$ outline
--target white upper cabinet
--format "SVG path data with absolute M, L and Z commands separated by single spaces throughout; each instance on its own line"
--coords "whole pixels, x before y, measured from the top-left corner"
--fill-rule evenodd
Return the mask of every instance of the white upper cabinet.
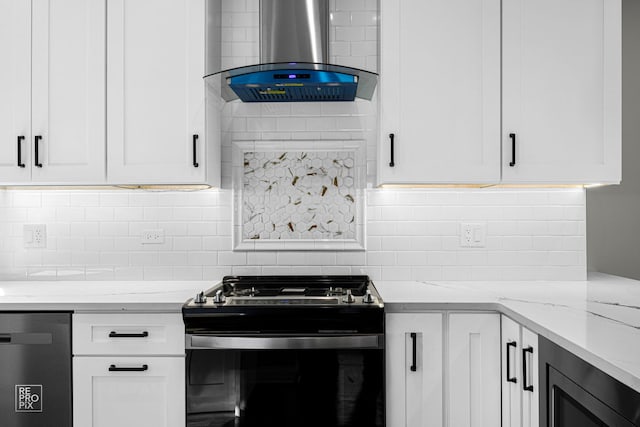
M 108 154 L 108 181 L 112 184 L 161 184 L 202 183 L 206 180 L 205 143 L 205 95 L 204 82 L 205 0 L 108 0 L 107 62 Z
M 378 184 L 461 183 L 498 183 L 500 178 L 500 0 L 447 0 L 382 0 L 380 4 L 381 22 L 381 59 L 379 92 L 381 121 L 380 127 Z M 391 133 L 394 139 L 393 166 L 389 164 L 392 158 Z
M 503 182 L 510 183 L 618 183 L 621 178 L 621 0 L 504 0 L 503 5 L 503 157 Z M 515 160 L 513 154 L 511 133 L 515 138 Z
M 0 56 L 3 60 L 0 70 L 0 114 L 0 182 L 22 182 L 30 180 L 31 172 L 29 152 L 30 130 L 30 96 L 31 26 L 31 3 L 23 0 L 5 0 L 0 3 Z M 23 163 L 24 167 L 18 165 Z M 19 160 L 19 151 L 21 155 Z
M 32 81 L 32 121 L 33 159 L 32 180 L 37 182 L 88 183 L 102 183 L 105 178 L 105 27 L 106 5 L 105 0 L 33 0 Z
M 43 183 L 84 184 L 103 183 L 105 178 L 105 0 L 35 0 L 31 2 L 20 0 L 7 0 L 0 5 L 0 55 L 7 60 L 0 71 L 0 136 L 0 182 L 17 184 L 33 182 Z
M 380 118 L 378 184 L 447 184 L 452 183 L 561 184 L 618 183 L 621 178 L 621 0 L 503 0 L 492 0 L 478 1 L 466 0 L 380 0 L 381 59 L 379 92 Z

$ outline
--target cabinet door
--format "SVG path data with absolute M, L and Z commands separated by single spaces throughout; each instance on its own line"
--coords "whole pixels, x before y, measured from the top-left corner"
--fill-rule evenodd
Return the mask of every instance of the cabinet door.
M 34 182 L 63 183 L 102 183 L 105 177 L 105 37 L 106 0 L 33 0 L 32 87 L 32 136 L 31 141 L 33 159 L 32 178 Z M 38 158 L 35 158 L 36 137 L 38 137 Z
M 621 178 L 621 0 L 504 0 L 503 5 L 503 157 L 503 182 L 508 183 L 576 183 L 619 182 Z M 510 133 L 515 135 L 516 148 L 514 160 Z
M 85 427 L 179 427 L 185 425 L 185 402 L 184 357 L 73 357 L 74 425 Z M 114 369 L 139 369 L 139 371 L 109 371 Z
M 401 0 L 382 0 L 380 4 L 381 22 L 381 68 L 379 90 L 381 118 L 379 149 L 378 184 L 459 183 L 497 183 L 500 175 L 500 0 Z M 394 135 L 394 167 L 390 166 L 391 154 L 390 134 Z
M 443 354 L 442 313 L 403 314 L 390 314 L 386 316 L 385 334 L 386 338 L 386 425 L 398 427 L 441 427 L 443 423 L 443 396 L 442 369 Z
M 204 0 L 108 0 L 108 34 L 107 49 L 108 83 L 107 87 L 108 121 L 108 179 L 110 183 L 192 183 L 203 182 L 205 178 L 204 121 L 204 27 L 205 23 Z
M 522 358 L 523 368 L 527 368 L 522 370 L 523 380 L 522 390 L 523 395 L 522 400 L 522 427 L 539 427 L 539 378 L 538 355 L 539 351 L 538 344 L 538 335 L 525 328 L 522 328 Z
M 0 182 L 4 183 L 29 181 L 31 176 L 29 143 L 30 139 L 30 92 L 31 84 L 30 79 L 31 29 L 31 2 L 23 0 L 5 0 L 0 3 L 0 56 L 3 60 L 0 70 Z M 21 161 L 26 167 L 18 167 L 18 149 L 21 145 Z
M 501 316 L 501 333 L 502 389 L 502 427 L 522 427 L 521 412 L 522 400 L 520 367 L 522 342 L 521 341 L 521 330 L 520 325 L 505 316 Z
M 449 404 L 449 427 L 493 427 L 501 425 L 500 341 L 500 315 L 489 313 L 456 313 L 449 316 L 449 343 L 448 362 L 449 384 L 448 396 Z

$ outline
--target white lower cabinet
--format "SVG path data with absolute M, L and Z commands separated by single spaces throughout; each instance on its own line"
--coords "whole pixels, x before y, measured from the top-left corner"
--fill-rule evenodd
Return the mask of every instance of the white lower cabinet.
M 74 398 L 74 425 L 86 427 L 171 427 L 184 426 L 185 421 L 184 378 L 184 357 L 148 357 L 75 357 L 73 362 L 74 378 L 73 382 Z
M 506 316 L 502 316 L 501 320 L 502 376 L 502 427 L 539 427 L 538 357 L 538 339 L 536 334 L 523 327 Z
M 73 413 L 74 427 L 185 427 L 185 365 L 184 328 L 180 314 L 174 313 L 99 313 L 75 313 L 73 317 Z
M 402 426 L 439 427 L 443 426 L 443 313 L 400 313 L 387 315 L 385 328 L 386 342 L 386 393 L 387 399 L 386 426 Z
M 387 390 L 386 425 L 396 427 L 442 427 L 494 427 L 500 425 L 500 316 L 494 313 L 466 313 L 426 312 L 422 313 L 391 313 L 386 316 L 386 378 Z
M 500 425 L 500 315 L 493 313 L 452 313 L 449 317 L 449 331 L 448 372 L 449 384 L 448 391 L 449 413 L 449 427 L 492 427 Z

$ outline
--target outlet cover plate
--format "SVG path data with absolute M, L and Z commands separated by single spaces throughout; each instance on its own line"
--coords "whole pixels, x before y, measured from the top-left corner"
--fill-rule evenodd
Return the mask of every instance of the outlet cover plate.
M 486 243 L 486 223 L 461 223 L 460 228 L 460 247 L 474 247 L 476 248 L 485 247 Z
M 46 224 L 25 224 L 23 227 L 23 238 L 24 248 L 46 248 Z
M 144 230 L 141 235 L 141 244 L 164 244 L 164 229 L 154 229 L 152 230 Z

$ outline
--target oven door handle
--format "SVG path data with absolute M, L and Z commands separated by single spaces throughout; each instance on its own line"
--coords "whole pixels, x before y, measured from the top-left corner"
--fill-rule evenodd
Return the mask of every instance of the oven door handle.
M 186 339 L 186 349 L 216 349 L 239 350 L 278 350 L 319 349 L 379 349 L 383 348 L 384 339 L 382 334 L 343 336 L 268 337 L 215 336 L 187 334 Z

